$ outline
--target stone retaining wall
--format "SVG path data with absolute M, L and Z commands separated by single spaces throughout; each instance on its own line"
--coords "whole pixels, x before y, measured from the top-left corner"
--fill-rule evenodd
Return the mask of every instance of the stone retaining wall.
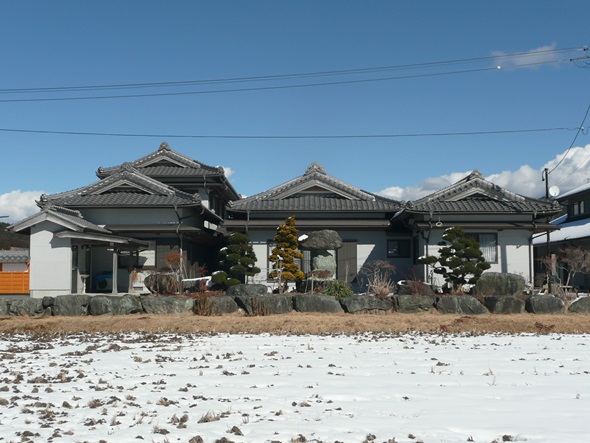
M 492 296 L 481 299 L 469 296 L 442 296 L 438 297 L 405 295 L 397 295 L 390 299 L 383 299 L 370 295 L 359 294 L 338 300 L 331 296 L 306 294 L 298 295 L 230 295 L 192 298 L 171 296 L 140 296 L 127 294 L 119 296 L 95 295 L 68 295 L 38 299 L 0 300 L 0 316 L 13 316 L 26 315 L 31 317 L 48 316 L 78 316 L 125 315 L 138 313 L 159 314 L 179 313 L 192 311 L 197 315 L 220 315 L 234 313 L 241 309 L 248 315 L 271 315 L 291 312 L 352 313 L 381 312 L 396 311 L 402 313 L 422 312 L 433 310 L 446 314 L 477 315 L 490 313 L 499 314 L 508 314 L 526 312 L 537 314 L 561 314 L 565 312 L 565 304 L 561 299 L 548 295 L 531 296 L 526 301 L 515 297 Z M 568 312 L 586 314 L 590 313 L 590 297 L 582 297 L 572 303 L 568 308 Z

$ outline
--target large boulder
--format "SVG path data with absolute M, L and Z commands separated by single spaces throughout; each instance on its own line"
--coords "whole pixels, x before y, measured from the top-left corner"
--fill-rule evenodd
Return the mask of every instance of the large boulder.
M 433 296 L 418 295 L 404 294 L 394 296 L 395 304 L 397 311 L 403 313 L 409 313 L 424 312 L 428 311 L 434 307 L 435 301 L 435 297 Z
M 170 314 L 181 313 L 193 310 L 194 302 L 193 298 L 183 297 L 146 297 L 142 299 L 143 310 L 149 314 Z
M 125 315 L 143 312 L 143 307 L 140 299 L 138 296 L 128 295 L 122 296 L 95 296 L 90 299 L 88 307 L 88 313 L 91 315 Z
M 364 312 L 376 310 L 389 311 L 393 309 L 393 301 L 388 298 L 386 299 L 377 297 L 373 295 L 358 294 L 348 297 L 343 297 L 338 300 L 345 312 L 350 313 Z
M 81 294 L 79 295 L 66 295 L 54 297 L 53 304 L 51 308 L 54 316 L 83 316 L 87 315 L 87 307 L 91 297 L 88 295 Z
M 560 314 L 565 312 L 565 306 L 564 302 L 560 299 L 552 295 L 536 295 L 532 296 L 527 300 L 525 308 L 527 312 L 537 314 Z
M 489 311 L 478 300 L 473 297 L 465 295 L 460 296 L 447 296 L 437 297 L 436 304 L 436 309 L 441 313 L 445 314 L 476 315 L 485 314 Z
M 341 305 L 334 297 L 325 295 L 305 294 L 293 296 L 293 305 L 295 310 L 299 312 L 310 312 L 333 313 L 342 313 L 343 311 Z
M 405 281 L 399 285 L 398 283 L 397 292 L 398 295 L 409 295 L 426 296 L 430 296 L 434 297 L 434 292 L 431 286 L 422 282 L 416 281 Z
M 35 317 L 50 313 L 50 311 L 46 312 L 45 308 L 44 308 L 42 303 L 42 299 L 38 298 L 27 298 L 25 299 L 12 300 L 9 302 L 8 313 L 9 315 L 14 316 L 26 315 L 30 317 Z
M 590 296 L 586 296 L 579 298 L 576 300 L 569 306 L 568 311 L 574 313 L 578 313 L 589 314 L 590 312 Z
M 194 300 L 193 312 L 197 315 L 201 315 L 205 316 L 229 314 L 239 311 L 239 307 L 233 297 L 224 295 L 220 296 L 216 295 L 199 294 Z
M 265 295 L 261 296 L 238 296 L 234 298 L 238 306 L 244 310 L 249 315 L 258 315 L 281 314 L 288 313 L 293 310 L 293 297 L 289 295 Z
M 523 313 L 525 309 L 525 301 L 516 297 L 510 296 L 489 296 L 484 298 L 484 303 L 487 308 L 491 313 L 496 314 L 516 314 Z
M 234 297 L 241 296 L 259 296 L 266 295 L 269 290 L 267 286 L 262 284 L 237 284 L 229 287 L 226 292 L 226 295 Z
M 336 231 L 327 229 L 323 230 L 309 232 L 304 239 L 300 240 L 299 245 L 301 249 L 312 250 L 331 250 L 340 249 L 343 244 L 341 237 Z
M 514 296 L 522 294 L 524 290 L 526 282 L 524 277 L 520 275 L 509 273 L 485 272 L 479 277 L 474 289 L 474 294 L 481 296 Z
M 143 283 L 150 292 L 154 294 L 175 294 L 179 292 L 181 288 L 181 284 L 178 279 L 176 275 L 172 273 L 161 273 L 155 272 L 147 276 L 146 276 Z
M 8 309 L 8 305 L 7 300 L 3 299 L 1 300 L 0 301 L 0 316 L 7 316 L 9 311 Z

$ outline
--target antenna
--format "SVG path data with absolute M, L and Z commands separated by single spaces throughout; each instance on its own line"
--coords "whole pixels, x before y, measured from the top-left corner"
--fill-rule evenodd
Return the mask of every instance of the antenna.
M 549 188 L 549 195 L 554 198 L 558 196 L 560 192 L 560 191 L 559 187 L 554 185 Z

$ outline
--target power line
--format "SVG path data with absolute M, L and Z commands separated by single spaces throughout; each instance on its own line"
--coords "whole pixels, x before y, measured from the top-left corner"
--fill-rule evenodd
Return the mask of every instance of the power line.
M 587 118 L 590 112 L 590 104 L 587 109 L 580 125 L 577 130 L 575 135 L 571 143 L 563 157 L 560 160 L 557 165 L 547 172 L 547 176 L 558 168 L 563 162 L 574 145 L 577 139 L 580 134 L 584 129 L 584 125 Z M 574 170 L 570 172 L 570 176 L 574 172 L 581 167 L 581 166 L 587 159 L 584 160 L 584 161 L 578 164 Z M 558 184 L 564 181 L 567 177 L 557 183 Z
M 313 72 L 258 76 L 211 79 L 137 83 L 52 87 L 22 88 L 0 89 L 0 94 L 42 92 L 87 91 L 94 91 L 118 89 L 125 89 L 178 86 L 219 84 L 243 82 L 295 79 L 344 75 L 361 74 L 410 69 L 435 67 L 489 61 L 509 61 L 513 59 L 519 59 L 575 51 L 587 51 L 586 47 L 572 47 L 560 49 L 553 49 L 530 52 L 524 52 L 491 56 L 409 64 L 342 70 L 320 71 Z M 577 59 L 565 59 L 561 61 L 569 61 L 578 60 Z
M 73 101 L 90 100 L 119 99 L 173 96 L 197 95 L 225 93 L 248 92 L 270 90 L 275 90 L 316 87 L 367 83 L 408 79 L 443 76 L 509 69 L 518 69 L 556 63 L 571 62 L 575 60 L 590 58 L 590 57 L 582 57 L 575 59 L 563 59 L 531 63 L 505 67 L 499 66 L 432 73 L 420 74 L 413 74 L 400 76 L 365 79 L 350 80 L 290 85 L 268 86 L 214 90 L 198 91 L 170 92 L 139 94 L 69 97 L 35 98 L 9 99 L 1 99 L 0 103 L 37 102 Z
M 388 134 L 340 135 L 280 135 L 276 136 L 258 135 L 198 135 L 164 134 L 117 133 L 95 132 L 39 130 L 0 128 L 0 132 L 64 135 L 120 137 L 172 138 L 218 139 L 348 139 L 393 138 L 426 137 L 474 136 L 481 135 L 496 135 L 507 134 L 540 132 L 573 131 L 578 128 L 553 127 L 555 128 L 543 128 L 508 130 L 457 132 L 425 133 Z

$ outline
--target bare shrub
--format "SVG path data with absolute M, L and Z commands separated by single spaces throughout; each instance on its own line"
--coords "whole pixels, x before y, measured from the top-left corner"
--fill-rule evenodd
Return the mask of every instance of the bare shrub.
M 385 298 L 391 293 L 392 293 L 395 287 L 395 283 L 393 280 L 393 274 L 395 273 L 396 267 L 385 260 L 373 260 L 365 263 L 359 271 L 359 275 L 367 281 L 368 291 L 373 293 L 378 297 Z
M 194 305 L 194 311 L 196 315 L 207 316 L 212 316 L 212 307 L 213 303 L 210 295 L 204 294 L 199 294 L 193 299 L 195 300 Z

